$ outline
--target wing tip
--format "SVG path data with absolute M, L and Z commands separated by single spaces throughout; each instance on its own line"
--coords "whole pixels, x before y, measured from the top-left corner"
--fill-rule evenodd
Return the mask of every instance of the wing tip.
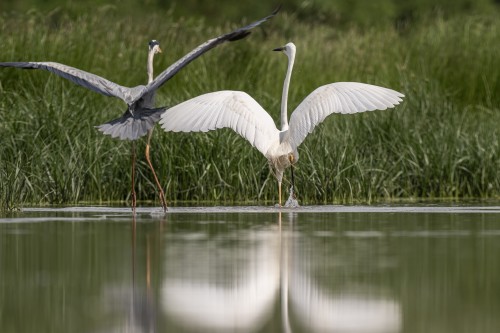
M 278 14 L 278 13 L 281 9 L 282 7 L 282 3 L 280 3 L 268 17 L 269 18 L 270 18 Z
M 250 30 L 256 27 L 277 15 L 280 10 L 283 4 L 279 4 L 277 8 L 275 8 L 271 14 L 246 26 L 236 31 L 238 33 L 234 36 L 229 38 L 228 41 L 234 41 L 242 39 L 246 37 L 250 34 Z

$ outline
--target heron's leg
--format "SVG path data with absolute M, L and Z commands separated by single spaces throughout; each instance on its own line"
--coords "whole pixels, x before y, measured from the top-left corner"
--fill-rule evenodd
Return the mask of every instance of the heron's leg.
M 135 215 L 136 209 L 136 202 L 135 183 L 135 161 L 136 157 L 135 150 L 135 141 L 132 141 L 132 149 L 131 153 L 132 157 L 132 177 L 131 192 L 132 210 L 134 215 Z
M 291 168 L 291 184 L 293 196 L 294 199 L 296 199 L 295 189 L 294 184 L 294 167 L 292 163 Z
M 150 160 L 150 153 L 149 155 L 150 149 L 150 142 L 152 135 L 153 131 L 152 127 L 148 132 L 148 136 L 145 154 L 146 155 L 146 159 L 151 170 L 153 174 L 153 176 L 159 191 L 160 200 L 164 211 L 165 212 L 168 210 L 164 192 L 160 184 L 154 169 Z

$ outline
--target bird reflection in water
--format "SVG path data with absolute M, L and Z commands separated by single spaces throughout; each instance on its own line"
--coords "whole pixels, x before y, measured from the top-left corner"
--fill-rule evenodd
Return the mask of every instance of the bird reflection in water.
M 137 258 L 136 247 L 136 220 L 134 214 L 133 219 L 132 244 L 132 298 L 129 318 L 128 329 L 129 332 L 138 332 L 148 333 L 157 332 L 156 306 L 155 305 L 153 293 L 151 287 L 151 260 L 150 239 L 150 235 L 146 233 L 146 288 L 136 282 L 136 262 Z
M 295 221 L 296 213 L 283 213 L 289 220 L 282 223 L 282 213 L 278 211 L 278 223 L 263 230 L 250 229 L 241 234 L 241 230 L 222 237 L 198 234 L 189 236 L 190 241 L 183 242 L 182 250 L 174 246 L 166 248 L 164 277 L 160 293 L 161 310 L 170 326 L 189 332 L 209 331 L 216 332 L 255 332 L 260 331 L 309 332 L 400 332 L 402 324 L 400 306 L 397 301 L 387 296 L 362 293 L 370 288 L 369 284 L 353 291 L 348 288 L 333 291 L 318 282 L 314 275 L 314 258 L 302 255 L 304 243 Z
M 154 236 L 162 234 L 163 224 L 163 219 L 158 224 L 158 226 L 145 232 L 137 232 L 137 226 L 135 214 L 131 224 L 131 260 L 123 267 L 131 267 L 127 271 L 131 273 L 130 280 L 113 284 L 104 289 L 103 302 L 105 314 L 108 319 L 107 327 L 101 331 L 106 333 L 115 332 L 150 333 L 159 332 L 158 325 L 158 307 L 156 295 L 157 288 L 155 288 L 154 279 L 158 264 L 152 258 L 157 257 L 153 251 L 161 247 L 161 238 L 157 241 Z M 141 231 L 150 227 L 142 225 Z
M 185 241 L 176 237 L 175 242 L 182 242 L 182 251 L 175 246 L 166 248 L 165 275 L 161 291 L 161 305 L 167 320 L 171 326 L 177 326 L 186 331 L 199 332 L 205 331 L 220 332 L 251 332 L 260 330 L 272 317 L 276 298 L 279 291 L 279 277 L 280 273 L 279 256 L 279 239 L 274 225 L 273 230 L 253 232 L 252 230 L 229 231 L 222 235 L 197 234 L 186 235 Z

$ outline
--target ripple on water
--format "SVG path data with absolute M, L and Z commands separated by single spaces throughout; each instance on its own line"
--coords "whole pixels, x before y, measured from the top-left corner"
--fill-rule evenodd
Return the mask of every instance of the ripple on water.
M 500 206 L 447 206 L 425 205 L 418 206 L 400 205 L 355 205 L 349 206 L 337 205 L 299 206 L 292 190 L 287 201 L 287 207 L 261 206 L 223 206 L 201 207 L 170 207 L 166 214 L 157 207 L 139 207 L 136 211 L 138 220 L 162 217 L 168 218 L 170 214 L 201 214 L 224 213 L 275 213 L 279 212 L 290 213 L 366 213 L 374 214 L 381 213 L 392 213 L 415 214 L 421 213 L 452 214 L 500 214 Z M 7 217 L 0 218 L 0 223 L 36 223 L 60 221 L 83 222 L 100 220 L 129 221 L 132 215 L 130 207 L 106 207 L 94 206 L 82 207 L 78 207 L 36 208 L 24 207 L 20 213 L 11 214 Z

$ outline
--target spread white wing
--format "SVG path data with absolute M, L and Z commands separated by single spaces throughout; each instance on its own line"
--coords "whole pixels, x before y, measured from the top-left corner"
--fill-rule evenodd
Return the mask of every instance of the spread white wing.
M 396 91 L 386 88 L 362 83 L 352 82 L 337 82 L 319 87 L 306 97 L 291 115 L 289 127 L 285 140 L 289 142 L 293 149 L 296 149 L 310 132 L 330 114 L 335 113 L 349 114 L 377 110 L 383 110 L 394 107 L 401 102 L 404 95 Z
M 279 138 L 279 132 L 270 115 L 250 96 L 244 92 L 236 91 L 218 91 L 198 96 L 177 105 L 164 112 L 161 117 L 160 124 L 165 131 L 182 132 L 204 132 L 221 128 L 230 128 L 246 139 L 264 155 L 272 144 L 278 142 Z

